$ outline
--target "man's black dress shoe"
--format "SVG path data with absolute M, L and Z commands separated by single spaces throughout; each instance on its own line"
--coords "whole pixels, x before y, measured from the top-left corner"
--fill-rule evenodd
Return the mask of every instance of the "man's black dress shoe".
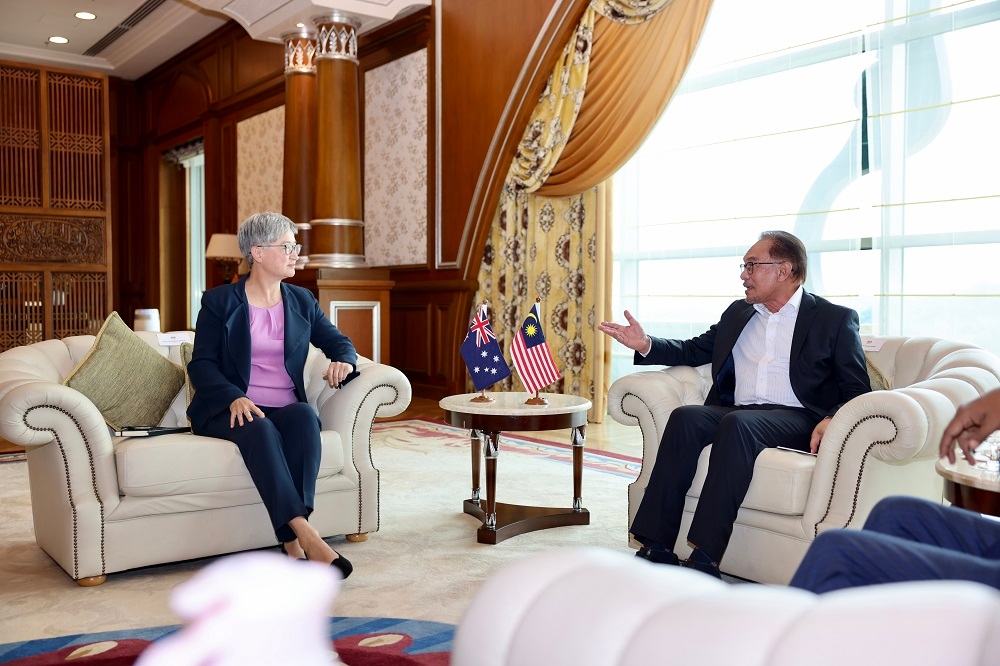
M 680 563 L 680 566 L 700 571 L 721 580 L 721 573 L 717 563 L 703 561 L 703 559 L 708 559 L 707 556 L 697 557 L 692 552 L 692 556 Z
M 672 565 L 677 565 L 680 563 L 677 555 L 671 551 L 663 549 L 654 549 L 647 546 L 642 546 L 636 553 L 636 557 L 642 558 L 654 563 Z

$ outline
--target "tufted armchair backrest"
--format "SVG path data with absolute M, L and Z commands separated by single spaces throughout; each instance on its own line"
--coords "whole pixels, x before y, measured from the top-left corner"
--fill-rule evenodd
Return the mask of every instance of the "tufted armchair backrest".
M 1000 380 L 1000 358 L 977 346 L 967 343 L 928 337 L 914 337 L 896 336 L 880 338 L 883 342 L 879 350 L 866 352 L 870 360 L 881 372 L 889 383 L 889 388 L 903 388 L 926 380 L 954 375 L 954 370 L 961 368 L 962 380 L 975 382 L 977 375 L 991 375 Z M 988 389 L 990 382 L 982 386 Z

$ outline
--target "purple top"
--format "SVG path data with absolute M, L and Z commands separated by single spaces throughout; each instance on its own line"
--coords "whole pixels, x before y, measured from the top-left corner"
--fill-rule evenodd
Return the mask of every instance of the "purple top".
M 246 392 L 247 396 L 255 405 L 271 407 L 284 407 L 297 401 L 294 390 L 294 385 L 284 365 L 284 320 L 283 301 L 269 308 L 260 308 L 249 305 L 250 322 L 251 352 L 250 356 L 251 366 L 249 384 Z

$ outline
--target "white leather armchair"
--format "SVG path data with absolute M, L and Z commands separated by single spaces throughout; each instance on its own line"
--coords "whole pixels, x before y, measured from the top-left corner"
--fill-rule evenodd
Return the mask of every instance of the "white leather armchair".
M 15 348 L 0 354 L 0 436 L 26 448 L 34 529 L 37 543 L 80 585 L 101 584 L 110 573 L 146 566 L 277 545 L 270 522 L 237 448 L 231 442 L 186 433 L 134 438 L 114 438 L 99 411 L 86 396 L 60 383 L 94 345 L 94 336 L 77 336 Z M 411 386 L 398 369 L 359 358 L 360 375 L 341 389 L 331 389 L 321 375 L 329 361 L 313 347 L 305 365 L 305 385 L 308 401 L 318 411 L 322 424 L 322 456 L 314 510 L 310 521 L 324 537 L 343 535 L 358 541 L 379 528 L 379 471 L 373 466 L 369 435 L 375 418 L 399 415 L 411 401 Z M 186 425 L 186 389 L 182 387 L 160 425 Z M 179 347 L 160 347 L 155 333 L 137 332 L 147 343 L 178 364 Z
M 595 549 L 559 549 L 526 556 L 497 571 L 479 589 L 456 629 L 451 663 L 456 666 L 620 666 L 640 664 L 725 664 L 785 666 L 905 664 L 909 666 L 966 666 L 995 664 L 1000 650 L 1000 592 L 984 585 L 963 581 L 912 582 L 857 588 L 817 595 L 803 590 L 756 584 L 729 584 L 693 570 L 650 563 L 618 552 Z
M 974 345 L 932 338 L 888 337 L 878 351 L 868 351 L 868 357 L 887 379 L 890 388 L 859 396 L 840 409 L 830 423 L 817 457 L 775 449 L 764 450 L 756 460 L 753 478 L 735 524 L 733 535 L 720 567 L 723 572 L 759 582 L 788 583 L 814 537 L 829 528 L 861 527 L 874 504 L 887 495 L 902 494 L 942 501 L 942 480 L 934 470 L 941 434 L 959 406 L 1000 385 L 1000 358 Z M 629 525 L 634 516 L 647 484 L 670 411 L 682 405 L 703 403 L 710 386 L 709 365 L 696 368 L 680 366 L 632 374 L 615 381 L 609 389 L 609 414 L 620 423 L 640 426 L 643 442 L 642 470 L 629 489 Z M 698 471 L 687 496 L 676 552 L 683 557 L 691 552 L 685 538 L 706 476 L 710 446 L 700 456 Z

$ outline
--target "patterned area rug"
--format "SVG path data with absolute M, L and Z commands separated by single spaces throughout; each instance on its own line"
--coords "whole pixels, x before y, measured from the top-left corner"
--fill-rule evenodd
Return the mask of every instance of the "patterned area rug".
M 329 615 L 336 616 L 330 634 L 347 664 L 444 664 L 450 651 L 451 632 L 484 580 L 501 567 L 531 553 L 562 547 L 597 546 L 632 554 L 627 537 L 627 487 L 640 471 L 638 459 L 585 450 L 582 503 L 590 511 L 591 525 L 561 527 L 523 534 L 494 545 L 476 543 L 477 520 L 461 511 L 471 489 L 469 432 L 439 422 L 413 420 L 377 423 L 373 429 L 372 460 L 380 472 L 380 527 L 365 543 L 353 543 L 336 536 L 328 541 L 355 564 L 355 572 L 338 594 Z M 133 640 L 132 651 L 176 628 L 177 618 L 166 603 L 172 590 L 218 558 L 173 563 L 112 574 L 103 586 L 79 589 L 34 542 L 26 462 L 0 463 L 0 664 L 16 658 L 20 664 L 63 663 L 67 656 L 89 644 L 113 642 L 121 652 Z M 498 500 L 540 506 L 569 506 L 572 498 L 572 449 L 568 431 L 548 433 L 558 444 L 523 435 L 502 435 L 498 463 Z M 96 661 L 98 647 L 89 647 L 70 662 L 83 664 L 132 664 L 128 661 Z M 377 647 L 381 661 L 364 661 L 352 657 L 352 649 L 370 656 Z
M 343 662 L 352 666 L 444 666 L 448 663 L 454 631 L 453 625 L 434 622 L 385 618 L 336 617 L 330 620 L 330 636 L 332 645 Z M 177 625 L 125 631 L 75 635 L 0 645 L 0 664 L 11 666 L 52 666 L 69 663 L 85 666 L 130 666 L 151 642 L 164 637 L 179 629 Z

